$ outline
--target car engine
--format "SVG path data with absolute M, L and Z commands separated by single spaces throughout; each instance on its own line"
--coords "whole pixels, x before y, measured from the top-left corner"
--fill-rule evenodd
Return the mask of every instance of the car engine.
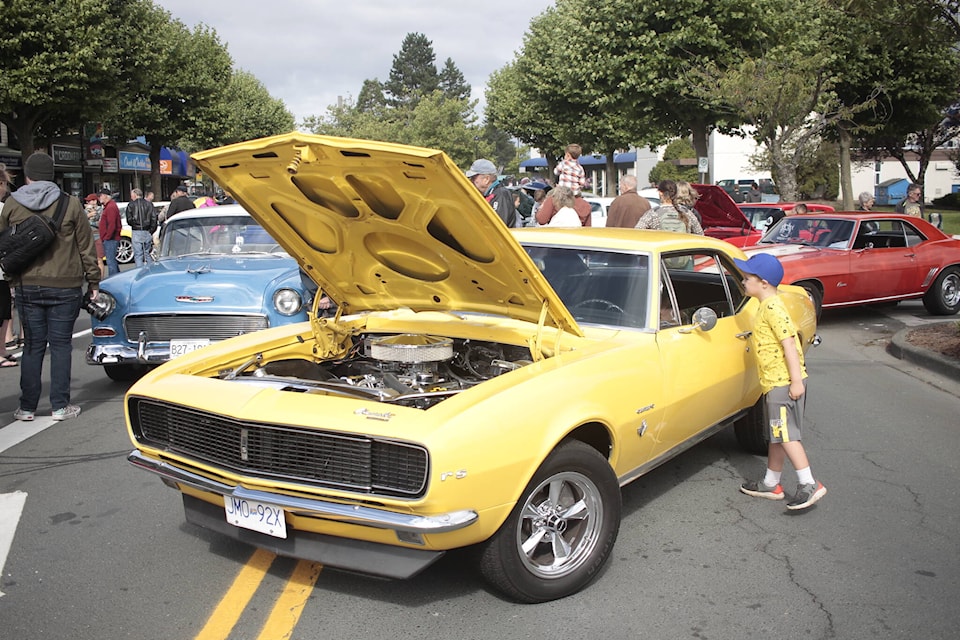
M 360 336 L 347 358 L 317 363 L 304 359 L 288 359 L 273 361 L 261 365 L 256 357 L 240 369 L 223 372 L 221 378 L 276 388 L 286 391 L 355 397 L 425 409 L 449 397 L 489 379 L 532 363 L 527 347 L 490 342 L 414 334 Z

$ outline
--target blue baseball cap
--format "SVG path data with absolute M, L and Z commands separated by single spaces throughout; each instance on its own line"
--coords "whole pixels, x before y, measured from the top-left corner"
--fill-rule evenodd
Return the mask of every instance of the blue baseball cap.
M 780 262 L 775 256 L 765 253 L 755 253 L 747 260 L 733 259 L 737 267 L 744 273 L 754 275 L 774 286 L 778 286 L 782 280 L 784 275 L 784 271 Z

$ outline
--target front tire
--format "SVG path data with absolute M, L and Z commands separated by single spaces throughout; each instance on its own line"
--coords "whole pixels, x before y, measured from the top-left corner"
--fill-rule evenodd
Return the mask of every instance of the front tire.
M 955 315 L 960 309 L 960 268 L 952 266 L 943 270 L 923 297 L 923 303 L 928 312 L 934 315 Z
M 819 320 L 822 312 L 823 291 L 821 289 L 819 285 L 811 281 L 796 282 L 795 285 L 802 287 L 807 293 L 814 307 L 817 319 Z
M 145 365 L 134 364 L 132 365 L 103 365 L 105 374 L 112 380 L 118 382 L 131 382 L 136 381 L 152 369 L 152 367 Z
M 593 448 L 579 441 L 567 441 L 549 455 L 533 477 L 503 525 L 485 545 L 480 560 L 480 572 L 494 588 L 519 602 L 535 603 L 553 600 L 573 594 L 585 587 L 597 574 L 609 556 L 618 533 L 621 513 L 621 496 L 618 481 L 606 459 Z

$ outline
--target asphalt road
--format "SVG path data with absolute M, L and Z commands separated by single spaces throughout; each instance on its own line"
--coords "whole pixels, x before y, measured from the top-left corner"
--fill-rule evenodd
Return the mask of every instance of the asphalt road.
M 745 497 L 736 490 L 742 478 L 760 473 L 765 460 L 739 452 L 731 432 L 721 433 L 624 489 L 624 518 L 612 558 L 600 578 L 579 595 L 543 605 L 516 605 L 489 591 L 470 567 L 468 553 L 450 554 L 419 577 L 405 582 L 380 581 L 273 556 L 185 525 L 178 494 L 124 461 L 130 449 L 122 419 L 123 385 L 114 383 L 81 359 L 87 336 L 75 339 L 73 395 L 84 411 L 78 419 L 52 425 L 12 446 L 0 446 L 0 535 L 0 559 L 4 554 L 3 528 L 16 528 L 0 581 L 0 634 L 2 640 L 65 639 L 77 640 L 229 638 L 349 639 L 354 638 L 478 639 L 545 638 L 853 639 L 866 638 L 957 638 L 960 614 L 954 604 L 960 593 L 960 494 L 957 490 L 960 384 L 886 355 L 884 344 L 898 328 L 932 322 L 917 302 L 894 307 L 825 313 L 819 330 L 825 342 L 808 357 L 810 378 L 805 439 L 815 475 L 827 485 L 830 493 L 808 513 L 788 514 L 782 504 Z M 8 424 L 18 396 L 18 368 L 0 372 L 0 436 L 10 441 L 22 423 Z M 784 488 L 793 491 L 795 478 L 788 469 Z M 45 396 L 36 423 L 50 409 Z

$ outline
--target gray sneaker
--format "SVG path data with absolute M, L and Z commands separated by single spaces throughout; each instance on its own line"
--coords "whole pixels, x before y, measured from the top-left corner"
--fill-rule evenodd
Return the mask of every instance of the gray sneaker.
M 76 405 L 69 404 L 65 407 L 60 409 L 54 410 L 51 417 L 55 421 L 60 421 L 78 417 L 82 409 Z
M 789 510 L 799 510 L 807 508 L 814 504 L 827 493 L 826 488 L 819 482 L 811 484 L 803 484 L 799 485 L 795 497 L 786 505 Z
M 32 411 L 26 411 L 20 408 L 18 408 L 13 415 L 15 420 L 22 421 L 33 421 L 35 417 L 35 413 Z
M 781 485 L 771 486 L 766 485 L 763 481 L 747 481 L 742 484 L 740 488 L 741 492 L 747 495 L 774 500 L 782 500 L 785 496 Z

